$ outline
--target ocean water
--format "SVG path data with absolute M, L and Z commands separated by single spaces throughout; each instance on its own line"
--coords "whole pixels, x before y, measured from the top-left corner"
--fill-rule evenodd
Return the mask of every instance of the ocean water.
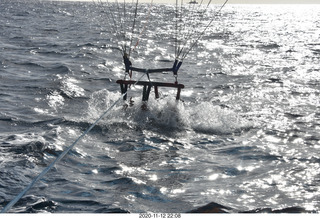
M 160 89 L 161 99 L 155 100 L 151 94 L 147 110 L 141 110 L 141 89 L 133 86 L 128 95 L 133 97 L 134 105 L 124 110 L 122 101 L 61 161 L 14 206 L 10 212 L 73 212 L 77 213 L 102 212 L 188 212 L 210 203 L 220 204 L 232 212 L 255 211 L 263 209 L 268 212 L 295 207 L 303 212 L 309 211 L 318 212 L 320 205 L 320 64 L 320 7 L 316 5 L 226 5 L 199 42 L 187 56 L 179 72 L 179 82 L 185 85 L 179 102 L 175 101 L 175 91 L 171 89 Z M 108 14 L 117 12 L 115 4 L 110 8 L 89 2 L 5 1 L 0 2 L 0 203 L 1 209 L 21 191 L 68 146 L 96 120 L 109 106 L 121 96 L 119 85 L 114 82 L 123 77 L 124 68 L 118 46 Z M 134 65 L 148 67 L 171 66 L 174 55 L 172 36 L 174 29 L 171 5 L 155 5 L 151 9 L 144 5 L 140 16 L 147 15 L 147 27 L 138 46 L 132 54 Z M 174 81 L 172 74 L 151 75 L 152 80 Z

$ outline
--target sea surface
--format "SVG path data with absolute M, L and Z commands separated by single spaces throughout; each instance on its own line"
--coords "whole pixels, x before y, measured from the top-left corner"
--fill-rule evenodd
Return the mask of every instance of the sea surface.
M 207 29 L 194 24 L 189 29 L 205 30 L 203 36 L 184 60 L 178 74 L 178 82 L 186 85 L 181 94 L 181 101 L 175 101 L 175 89 L 160 89 L 160 99 L 156 100 L 152 92 L 146 110 L 141 109 L 141 86 L 132 87 L 128 94 L 134 101 L 133 106 L 125 107 L 122 100 L 41 180 L 12 208 L 10 212 L 100 213 L 117 212 L 188 212 L 211 203 L 215 203 L 225 207 L 230 212 L 261 211 L 270 212 L 283 209 L 297 208 L 304 212 L 319 212 L 320 205 L 320 5 L 226 5 Z M 121 97 L 120 87 L 115 81 L 124 77 L 124 67 L 119 45 L 120 41 L 114 33 L 122 26 L 115 26 L 110 14 L 120 12 L 116 4 L 110 5 L 97 2 L 57 2 L 0 0 L 0 209 L 4 207 L 67 147 L 73 143 L 99 116 Z M 144 26 L 139 34 L 135 33 L 141 39 L 132 54 L 133 66 L 149 68 L 171 67 L 174 59 L 174 41 L 172 36 L 183 27 L 175 28 L 174 5 L 141 5 L 142 11 L 136 15 Z M 172 73 L 150 75 L 151 80 L 175 82 Z M 195 17 L 207 21 L 211 19 L 213 12 Z M 196 37 L 196 33 L 189 30 L 183 35 Z M 136 80 L 142 73 L 133 72 Z M 136 6 L 127 6 L 128 11 Z

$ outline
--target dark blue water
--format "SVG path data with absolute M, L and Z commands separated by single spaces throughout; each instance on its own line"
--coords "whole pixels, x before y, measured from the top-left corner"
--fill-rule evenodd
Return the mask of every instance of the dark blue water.
M 296 207 L 302 211 L 318 211 L 320 206 L 320 134 L 319 87 L 320 69 L 319 6 L 305 5 L 227 5 L 219 16 L 185 60 L 179 72 L 179 82 L 184 84 L 180 102 L 175 102 L 175 91 L 163 88 L 159 101 L 151 97 L 146 111 L 141 110 L 141 88 L 135 87 L 129 92 L 136 104 L 124 111 L 122 103 L 118 104 L 71 152 L 12 208 L 12 212 L 187 212 L 213 202 L 230 208 L 232 212 L 250 211 L 265 209 L 270 212 L 275 210 Z M 120 88 L 114 81 L 123 78 L 124 67 L 121 54 L 107 14 L 111 13 L 107 5 L 73 2 L 0 1 L 0 209 L 11 200 L 84 131 L 120 96 Z M 170 65 L 174 52 L 170 35 L 174 26 L 170 24 L 172 5 L 154 5 L 140 44 L 132 55 L 135 65 L 153 67 Z M 173 81 L 171 74 L 153 76 L 153 80 Z M 143 5 L 140 16 L 148 14 L 148 7 Z

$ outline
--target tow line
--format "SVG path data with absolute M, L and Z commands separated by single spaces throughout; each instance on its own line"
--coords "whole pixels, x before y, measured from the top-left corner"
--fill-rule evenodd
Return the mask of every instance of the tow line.
M 111 111 L 114 107 L 127 93 L 127 91 L 120 96 L 118 100 L 117 100 L 102 114 L 101 115 L 92 125 L 69 146 L 47 167 L 21 192 L 11 201 L 1 210 L 1 213 L 5 213 L 9 211 L 29 190 L 41 179 L 53 168 L 56 163 L 57 163 L 67 155 L 70 150 L 72 150 L 75 145 L 86 135 L 90 132 L 103 117 Z M 143 78 L 144 74 L 132 85 L 134 86 L 139 83 L 139 81 Z

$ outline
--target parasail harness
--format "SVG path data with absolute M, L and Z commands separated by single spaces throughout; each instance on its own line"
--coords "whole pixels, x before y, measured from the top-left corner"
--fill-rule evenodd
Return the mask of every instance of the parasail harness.
M 177 33 L 184 30 L 188 23 L 193 27 L 201 26 L 199 21 L 196 20 L 202 17 L 206 13 L 207 13 L 213 0 L 209 0 L 206 4 L 201 0 L 201 2 L 198 6 L 194 5 L 188 7 L 195 10 L 188 11 L 183 5 L 183 1 L 176 0 L 175 23 L 175 37 L 174 35 L 175 43 L 175 60 L 171 68 L 148 69 L 133 67 L 130 58 L 131 51 L 135 50 L 139 43 L 141 36 L 145 29 L 149 19 L 151 10 L 152 0 L 149 9 L 147 17 L 147 22 L 143 27 L 139 35 L 136 43 L 132 50 L 133 37 L 137 23 L 138 0 L 136 2 L 134 9 L 134 16 L 130 37 L 129 53 L 126 53 L 128 46 L 125 42 L 122 46 L 122 52 L 125 69 L 125 76 L 123 80 L 118 80 L 116 81 L 120 86 L 123 97 L 123 101 L 127 99 L 127 95 L 128 87 L 133 84 L 143 86 L 142 99 L 144 102 L 148 101 L 152 87 L 154 87 L 155 99 L 159 98 L 159 93 L 158 88 L 161 87 L 177 88 L 176 100 L 180 100 L 181 89 L 183 89 L 184 85 L 178 83 L 177 79 L 179 70 L 185 57 L 186 57 L 201 38 L 214 21 L 214 17 L 219 14 L 223 7 L 227 4 L 228 0 L 224 0 L 224 2 L 218 10 L 213 12 L 213 17 L 201 28 L 197 32 L 197 28 L 192 28 L 187 30 L 182 34 Z M 150 80 L 150 73 L 161 73 L 163 72 L 173 72 L 175 79 L 174 83 L 156 82 Z M 138 81 L 132 80 L 132 71 L 140 72 L 146 74 L 148 78 L 148 81 Z M 114 30 L 120 38 L 126 39 L 126 34 L 131 31 L 124 29 L 121 31 Z M 126 9 L 124 4 L 123 9 L 123 16 L 119 16 L 120 25 L 123 29 L 122 23 L 126 16 Z M 186 19 L 182 19 L 182 14 L 188 14 L 191 16 Z M 122 14 L 122 10 L 118 10 L 118 15 Z M 129 79 L 125 79 L 127 75 L 129 75 Z M 118 3 L 117 4 L 118 8 L 121 8 Z M 113 17 L 113 22 L 116 22 Z
M 153 88 L 154 86 L 155 97 L 157 100 L 160 96 L 159 95 L 159 91 L 158 87 L 166 87 L 175 88 L 177 89 L 176 100 L 180 100 L 180 95 L 181 91 L 184 87 L 184 85 L 183 84 L 179 84 L 177 79 L 178 75 L 178 71 L 182 64 L 182 61 L 176 60 L 178 59 L 175 60 L 172 68 L 147 69 L 134 67 L 132 66 L 132 62 L 129 60 L 128 55 L 124 52 L 123 60 L 125 67 L 125 74 L 130 76 L 130 80 L 126 80 L 126 76 L 123 80 L 117 80 L 116 83 L 120 84 L 121 93 L 126 95 L 123 96 L 123 100 L 127 100 L 127 96 L 128 86 L 129 86 L 133 84 L 143 86 L 142 101 L 148 101 L 152 86 Z M 155 82 L 150 80 L 150 73 L 161 73 L 164 72 L 173 72 L 173 74 L 175 78 L 175 82 L 173 83 L 159 82 Z M 132 80 L 132 71 L 141 72 L 146 74 L 148 78 L 148 81 L 138 81 Z

